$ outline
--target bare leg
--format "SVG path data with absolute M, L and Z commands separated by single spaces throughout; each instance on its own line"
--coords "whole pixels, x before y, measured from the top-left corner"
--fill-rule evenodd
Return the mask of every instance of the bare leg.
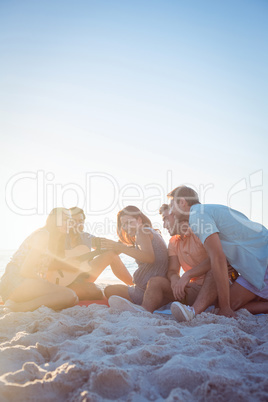
M 112 270 L 116 277 L 119 279 L 127 285 L 133 285 L 133 282 L 131 274 L 129 272 L 118 255 L 116 254 L 115 254 L 113 259 L 110 264 Z
M 132 301 L 128 293 L 128 287 L 124 285 L 109 285 L 104 289 L 104 293 L 107 298 L 108 298 L 113 295 L 121 296 L 122 297 L 130 301 Z
M 262 301 L 257 301 L 258 299 L 256 295 L 252 292 L 240 285 L 240 284 L 236 282 L 235 281 L 230 288 L 230 302 L 231 308 L 235 311 L 241 308 L 245 308 L 249 310 L 250 312 L 254 311 L 253 314 L 257 314 L 258 312 L 257 304 L 260 303 L 260 308 L 263 309 L 261 308 L 268 309 L 265 305 L 261 307 Z M 264 303 L 268 305 L 268 300 L 267 303 Z
M 261 301 L 255 300 L 253 301 L 248 303 L 243 306 L 243 308 L 247 309 L 251 314 L 268 314 L 268 300 L 266 301 Z
M 9 300 L 10 302 L 9 304 L 12 310 L 17 311 L 32 311 L 38 308 L 43 305 L 57 310 L 74 306 L 78 302 L 78 298 L 76 294 L 70 289 L 49 283 L 40 279 L 25 279 L 22 284 L 15 289 L 10 296 Z
M 73 290 L 77 295 L 80 301 L 81 300 L 99 300 L 104 298 L 102 291 L 93 283 L 92 283 L 86 281 L 79 283 L 78 282 L 74 282 L 70 285 L 67 287 Z
M 145 291 L 143 300 L 142 305 L 143 308 L 152 313 L 157 309 L 170 302 L 175 300 L 174 297 L 169 280 L 165 278 L 161 277 L 152 277 L 149 281 L 147 285 L 146 291 Z
M 133 284 L 132 277 L 118 255 L 112 251 L 108 251 L 100 255 L 90 262 L 89 266 L 90 282 L 94 282 L 107 266 L 110 265 L 115 276 L 126 284 L 131 285 Z
M 184 301 L 178 300 L 181 302 L 187 305 L 192 306 L 196 300 L 199 293 L 201 289 L 201 286 L 196 284 L 195 282 L 190 282 L 185 288 L 185 294 Z
M 196 314 L 199 314 L 206 310 L 206 308 L 215 303 L 217 296 L 217 290 L 215 282 L 212 271 L 209 271 L 206 275 L 203 284 L 199 293 L 195 301 L 192 306 L 194 309 Z

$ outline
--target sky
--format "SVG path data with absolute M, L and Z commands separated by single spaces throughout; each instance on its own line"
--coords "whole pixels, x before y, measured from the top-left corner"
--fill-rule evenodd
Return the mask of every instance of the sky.
M 167 202 L 166 194 L 176 186 L 186 184 L 196 189 L 202 202 L 223 204 L 239 210 L 255 221 L 268 225 L 268 172 L 267 168 L 268 130 L 268 27 L 268 4 L 266 0 L 185 1 L 181 0 L 90 1 L 49 0 L 41 2 L 21 0 L 0 0 L 0 122 L 1 150 L 0 203 L 3 227 L 0 236 L 0 249 L 14 249 L 36 228 L 43 226 L 50 210 L 57 206 L 71 207 L 77 205 L 85 209 L 87 220 L 87 230 L 98 236 L 114 237 L 117 211 L 128 204 L 137 205 L 150 218 L 155 226 L 161 228 L 161 221 L 158 210 L 162 203 Z

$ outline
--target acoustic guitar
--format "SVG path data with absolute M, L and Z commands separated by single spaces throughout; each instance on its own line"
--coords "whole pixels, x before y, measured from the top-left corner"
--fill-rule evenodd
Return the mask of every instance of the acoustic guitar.
M 70 250 L 65 250 L 65 258 L 61 260 L 59 259 L 53 261 L 49 267 L 47 274 L 47 280 L 52 283 L 62 286 L 67 286 L 71 284 L 80 275 L 85 277 L 89 276 L 88 273 L 90 269 L 89 263 L 95 256 L 99 255 L 105 251 L 98 248 L 93 251 L 89 251 L 90 249 L 84 245 L 80 245 Z

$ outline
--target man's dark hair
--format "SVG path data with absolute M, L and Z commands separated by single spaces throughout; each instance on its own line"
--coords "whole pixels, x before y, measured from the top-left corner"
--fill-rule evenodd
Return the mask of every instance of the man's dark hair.
M 198 195 L 196 191 L 189 187 L 185 186 L 179 186 L 172 190 L 167 196 L 167 197 L 172 199 L 178 203 L 180 198 L 184 198 L 189 206 L 195 205 L 196 204 L 200 204 Z
M 71 207 L 73 208 L 69 208 L 69 212 L 70 211 L 72 216 L 79 214 L 82 214 L 83 215 L 83 219 L 86 219 L 85 213 L 84 213 L 83 209 L 82 209 L 78 207 Z
M 159 210 L 159 214 L 162 215 L 164 211 L 169 210 L 169 208 L 170 208 L 168 204 L 162 204 L 162 205 Z

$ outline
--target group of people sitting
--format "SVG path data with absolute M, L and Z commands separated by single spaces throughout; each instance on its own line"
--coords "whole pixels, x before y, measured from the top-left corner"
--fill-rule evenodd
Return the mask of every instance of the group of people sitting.
M 252 222 L 244 215 L 223 205 L 214 205 L 200 204 L 197 192 L 186 186 L 181 186 L 176 188 L 167 195 L 171 203 L 162 205 L 159 212 L 162 216 L 163 225 L 168 231 L 171 237 L 167 247 L 159 231 L 153 228 L 150 219 L 134 206 L 129 206 L 118 212 L 117 219 L 117 227 L 118 241 L 95 237 L 84 231 L 85 215 L 82 209 L 75 207 L 70 209 L 56 208 L 51 211 L 44 227 L 37 230 L 24 241 L 10 261 L 0 282 L 0 295 L 7 306 L 14 311 L 32 311 L 43 305 L 57 310 L 74 306 L 81 300 L 93 300 L 107 297 L 111 307 L 121 310 L 153 312 L 163 306 L 170 303 L 173 316 L 178 322 L 191 320 L 212 305 L 218 308 L 218 314 L 233 318 L 237 309 L 244 308 L 253 314 L 268 313 L 268 230 L 260 224 Z M 93 283 L 107 266 L 110 266 L 115 276 L 125 284 L 108 285 L 103 291 Z M 120 258 L 121 253 L 136 259 L 137 269 L 132 277 Z

